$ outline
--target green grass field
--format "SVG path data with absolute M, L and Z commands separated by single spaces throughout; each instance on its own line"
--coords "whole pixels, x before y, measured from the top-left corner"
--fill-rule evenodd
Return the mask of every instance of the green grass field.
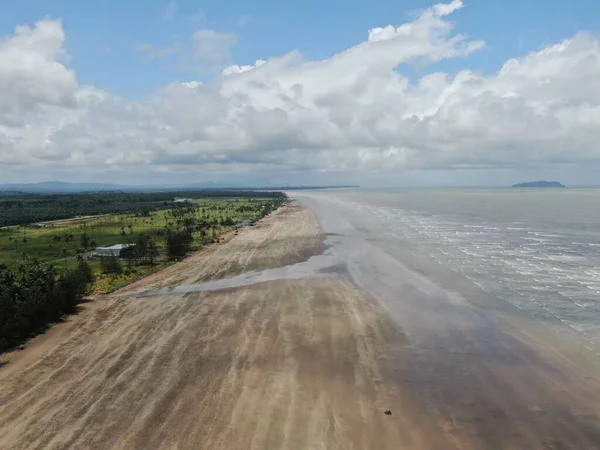
M 42 262 L 67 266 L 75 264 L 75 256 L 92 251 L 96 247 L 118 244 L 135 243 L 140 235 L 152 237 L 155 241 L 159 250 L 159 255 L 155 264 L 124 262 L 124 273 L 120 275 L 102 275 L 99 261 L 90 261 L 97 279 L 91 289 L 96 292 L 107 292 L 127 284 L 137 278 L 144 276 L 169 264 L 166 260 L 164 239 L 161 234 L 168 229 L 175 229 L 181 227 L 184 220 L 198 224 L 201 229 L 194 232 L 192 249 L 198 249 L 223 233 L 232 229 L 234 225 L 246 219 L 256 220 L 271 210 L 272 200 L 266 199 L 229 199 L 204 199 L 194 200 L 192 204 L 175 208 L 171 205 L 165 205 L 165 209 L 152 212 L 145 216 L 130 214 L 107 215 L 87 218 L 77 218 L 47 223 L 45 228 L 35 228 L 28 226 L 5 227 L 0 229 L 0 263 L 14 269 L 28 259 L 36 259 Z M 89 244 L 87 248 L 83 248 L 82 237 L 85 233 L 88 237 Z

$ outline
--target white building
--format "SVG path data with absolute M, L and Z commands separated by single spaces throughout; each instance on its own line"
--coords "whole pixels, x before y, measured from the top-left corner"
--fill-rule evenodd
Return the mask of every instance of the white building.
M 187 198 L 174 198 L 174 202 L 177 203 L 192 203 L 192 200 Z
M 117 244 L 112 246 L 106 247 L 99 247 L 93 252 L 93 256 L 102 258 L 105 257 L 109 257 L 113 256 L 119 258 L 121 255 L 122 250 L 133 246 L 135 244 Z

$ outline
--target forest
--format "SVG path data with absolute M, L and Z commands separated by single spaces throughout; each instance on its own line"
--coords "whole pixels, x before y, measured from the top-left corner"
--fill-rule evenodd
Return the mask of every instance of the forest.
M 75 268 L 61 271 L 54 266 L 41 264 L 37 261 L 31 261 L 21 265 L 17 270 L 10 270 L 4 265 L 0 264 L 0 351 L 6 350 L 19 344 L 28 338 L 42 331 L 50 324 L 60 321 L 65 315 L 74 313 L 86 294 L 88 283 L 92 281 L 91 271 L 85 260 L 80 260 Z
M 19 225 L 85 216 L 109 214 L 136 213 L 142 214 L 164 208 L 173 202 L 173 198 L 206 199 L 220 199 L 229 198 L 250 199 L 254 198 L 271 199 L 281 199 L 285 196 L 281 192 L 259 191 L 249 191 L 205 190 L 196 191 L 142 192 L 144 193 L 116 192 L 46 194 L 15 193 L 11 192 L 0 192 L 0 227 L 14 225 Z

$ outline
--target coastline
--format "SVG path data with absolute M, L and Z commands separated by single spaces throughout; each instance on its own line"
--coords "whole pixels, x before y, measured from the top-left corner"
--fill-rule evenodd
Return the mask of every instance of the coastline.
M 233 448 L 398 448 L 408 444 L 438 442 L 443 449 L 444 436 L 423 410 L 420 421 L 402 411 L 420 409 L 396 389 L 393 362 L 401 352 L 403 339 L 374 302 L 345 277 L 286 279 L 268 281 L 233 289 L 131 298 L 133 293 L 155 288 L 222 279 L 247 272 L 300 263 L 323 251 L 323 236 L 313 212 L 295 203 L 227 241 L 87 305 L 84 311 L 40 338 L 0 370 L 0 448 L 162 448 L 166 447 L 226 449 Z M 391 407 L 395 414 L 390 418 L 382 413 Z M 427 437 L 418 429 L 428 427 Z
M 448 269 L 437 264 L 418 266 L 418 259 L 404 253 L 398 243 L 386 238 L 377 228 L 370 228 L 369 217 L 347 216 L 343 211 L 311 194 L 303 194 L 302 200 L 315 211 L 327 235 L 332 235 L 346 262 L 348 271 L 357 285 L 376 299 L 396 325 L 406 334 L 409 346 L 397 368 L 397 378 L 402 389 L 409 390 L 434 415 L 445 431 L 447 438 L 461 448 L 593 448 L 600 439 L 600 371 L 597 356 L 582 347 L 580 342 L 564 342 L 551 328 L 506 302 L 490 295 L 471 282 L 460 282 Z
M 43 336 L 0 370 L 0 446 L 4 448 L 86 447 L 91 448 L 317 448 L 451 449 L 456 448 L 592 448 L 600 439 L 598 410 L 600 387 L 598 372 L 566 345 L 558 345 L 548 333 L 525 316 L 495 303 L 481 292 L 438 283 L 403 263 L 386 243 L 367 236 L 334 211 L 299 193 L 293 203 L 229 239 L 88 305 L 82 313 Z

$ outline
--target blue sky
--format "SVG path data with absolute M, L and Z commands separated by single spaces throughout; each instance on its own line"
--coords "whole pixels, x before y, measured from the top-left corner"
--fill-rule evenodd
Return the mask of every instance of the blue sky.
M 70 64 L 76 71 L 81 83 L 95 85 L 130 99 L 140 99 L 151 94 L 158 88 L 174 80 L 207 79 L 213 76 L 163 61 L 149 60 L 135 48 L 139 44 L 166 46 L 188 38 L 196 29 L 205 28 L 233 32 L 240 37 L 232 50 L 233 59 L 239 64 L 251 64 L 258 60 L 281 55 L 298 48 L 308 59 L 323 59 L 365 40 L 366 31 L 374 27 L 401 23 L 411 18 L 411 13 L 431 6 L 433 2 L 420 0 L 388 1 L 336 0 L 325 2 L 314 0 L 290 3 L 272 0 L 253 2 L 237 0 L 220 1 L 108 0 L 95 2 L 68 0 L 0 0 L 0 35 L 7 35 L 19 24 L 30 24 L 45 17 L 62 19 L 68 38 L 66 47 L 72 58 Z M 459 32 L 485 40 L 488 48 L 469 57 L 468 67 L 493 73 L 508 59 L 568 37 L 581 30 L 598 31 L 600 27 L 600 2 L 595 0 L 577 0 L 570 2 L 555 0 L 466 0 L 465 8 L 453 15 L 452 20 L 459 22 Z M 456 70 L 465 66 L 465 61 L 450 61 L 440 65 L 441 69 Z
M 481 0 L 335 1 L 279 2 L 163 0 L 132 1 L 0 0 L 0 157 L 0 183 L 49 180 L 115 182 L 132 184 L 253 181 L 300 184 L 356 183 L 369 186 L 458 185 L 504 185 L 530 178 L 557 178 L 569 184 L 596 184 L 600 165 L 600 2 L 596 0 Z

